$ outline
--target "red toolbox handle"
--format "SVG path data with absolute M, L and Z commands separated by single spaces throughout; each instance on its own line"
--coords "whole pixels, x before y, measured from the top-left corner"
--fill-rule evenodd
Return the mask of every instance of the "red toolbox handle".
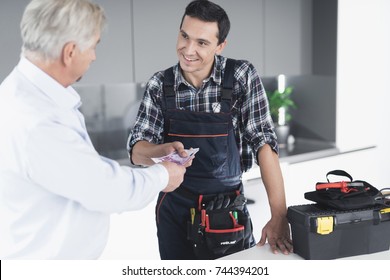
M 334 188 L 340 189 L 340 191 L 344 193 L 348 193 L 352 191 L 356 191 L 358 190 L 354 187 L 364 187 L 364 183 L 362 182 L 350 182 L 340 181 L 342 182 L 324 183 L 317 183 L 316 186 L 316 190 L 321 190 L 325 189 Z

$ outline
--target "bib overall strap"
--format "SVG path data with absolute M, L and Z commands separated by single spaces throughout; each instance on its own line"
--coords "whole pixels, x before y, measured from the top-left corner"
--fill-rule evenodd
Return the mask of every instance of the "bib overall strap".
M 170 109 L 175 109 L 176 107 L 175 97 L 174 84 L 174 80 L 175 82 L 173 68 L 172 66 L 164 71 L 164 78 L 163 87 L 164 95 L 163 93 L 164 99 L 162 103 L 163 109 L 163 110 Z
M 228 58 L 226 62 L 224 73 L 223 83 L 221 91 L 221 112 L 230 112 L 232 92 L 233 91 L 234 73 L 235 60 Z M 176 107 L 174 85 L 174 77 L 173 66 L 164 71 L 164 80 L 163 84 L 164 96 L 164 101 L 162 102 L 163 110 L 170 109 L 175 109 Z
M 235 60 L 228 58 L 226 62 L 225 68 L 224 72 L 223 85 L 221 92 L 221 111 L 226 113 L 230 112 L 231 106 L 231 100 L 233 89 L 234 76 L 234 72 Z

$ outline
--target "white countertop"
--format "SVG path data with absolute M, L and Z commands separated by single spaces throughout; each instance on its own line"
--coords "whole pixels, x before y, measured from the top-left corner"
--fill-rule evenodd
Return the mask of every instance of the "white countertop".
M 281 253 L 275 254 L 271 252 L 269 244 L 265 244 L 263 247 L 255 246 L 249 249 L 221 258 L 221 260 L 305 260 L 298 255 L 294 253 L 288 254 L 290 255 L 285 255 Z M 390 260 L 390 250 L 369 254 L 360 255 L 343 258 L 339 258 L 338 260 Z

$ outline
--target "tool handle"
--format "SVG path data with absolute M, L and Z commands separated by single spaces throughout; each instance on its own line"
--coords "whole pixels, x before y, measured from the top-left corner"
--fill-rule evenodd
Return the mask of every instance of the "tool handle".
M 331 188 L 347 188 L 347 182 L 343 181 L 339 182 L 327 183 L 317 183 L 316 186 L 316 190 L 326 189 Z
M 201 226 L 205 227 L 206 223 L 206 211 L 207 210 L 203 209 L 201 211 Z
M 348 178 L 352 183 L 353 179 L 352 176 L 350 174 L 343 170 L 331 170 L 333 171 L 329 171 L 326 175 L 327 180 L 329 183 L 329 179 L 328 177 L 329 175 L 342 176 Z

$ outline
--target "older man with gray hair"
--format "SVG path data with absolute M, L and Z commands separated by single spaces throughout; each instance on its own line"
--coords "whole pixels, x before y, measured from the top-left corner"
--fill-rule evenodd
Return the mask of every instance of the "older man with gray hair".
M 21 23 L 21 31 L 23 44 L 20 62 L 0 86 L 0 188 L 0 259 L 97 259 L 105 247 L 108 236 L 110 214 L 139 209 L 147 205 L 161 191 L 171 192 L 181 184 L 186 167 L 169 162 L 154 165 L 147 168 L 132 168 L 120 165 L 114 161 L 100 156 L 94 148 L 86 130 L 83 116 L 78 109 L 81 105 L 80 97 L 71 85 L 82 77 L 96 57 L 95 49 L 105 24 L 105 14 L 101 7 L 86 0 L 32 0 L 25 9 Z

